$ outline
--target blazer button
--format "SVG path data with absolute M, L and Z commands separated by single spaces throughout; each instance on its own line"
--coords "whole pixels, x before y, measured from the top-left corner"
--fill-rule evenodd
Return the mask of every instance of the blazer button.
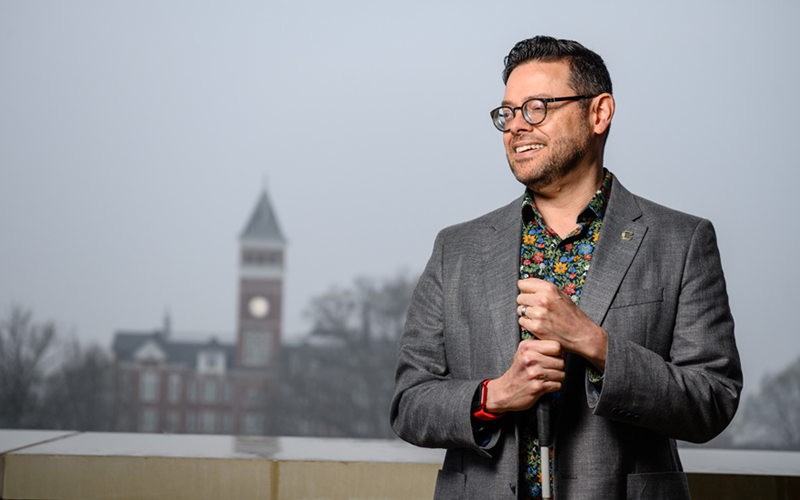
M 620 410 L 618 407 L 614 407 L 611 411 L 611 415 L 616 417 L 617 416 L 620 414 Z
M 641 419 L 641 415 L 637 415 L 639 414 L 635 415 L 633 420 L 635 421 L 633 422 L 639 422 Z
M 632 413 L 628 413 L 625 415 L 625 419 L 629 421 L 633 421 L 635 418 L 637 416 Z

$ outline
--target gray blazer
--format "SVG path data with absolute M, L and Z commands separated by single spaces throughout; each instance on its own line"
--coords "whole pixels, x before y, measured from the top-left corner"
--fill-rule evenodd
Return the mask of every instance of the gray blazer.
M 614 178 L 609 204 L 579 305 L 583 311 L 609 333 L 605 377 L 599 397 L 587 379 L 587 362 L 580 356 L 568 355 L 565 371 L 567 375 L 555 416 L 554 492 L 557 499 L 677 499 L 690 497 L 674 439 L 704 443 L 727 427 L 736 410 L 742 385 L 742 374 L 714 230 L 709 221 L 671 210 L 631 194 Z M 475 444 L 470 417 L 471 398 L 482 380 L 500 377 L 510 366 L 520 340 L 516 309 L 522 200 L 517 201 L 470 222 L 446 228 L 437 237 L 431 257 L 415 290 L 400 348 L 390 419 L 393 429 L 402 439 L 420 446 L 448 449 L 436 486 L 435 499 L 516 499 L 518 490 L 519 422 L 527 413 L 510 413 L 500 419 L 487 446 Z

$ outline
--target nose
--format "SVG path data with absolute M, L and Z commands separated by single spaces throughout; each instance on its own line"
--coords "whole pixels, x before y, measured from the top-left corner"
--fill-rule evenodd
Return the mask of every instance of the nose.
M 516 135 L 522 132 L 528 132 L 532 130 L 533 126 L 524 118 L 523 114 L 522 109 L 517 109 L 509 124 L 509 131 L 512 135 Z

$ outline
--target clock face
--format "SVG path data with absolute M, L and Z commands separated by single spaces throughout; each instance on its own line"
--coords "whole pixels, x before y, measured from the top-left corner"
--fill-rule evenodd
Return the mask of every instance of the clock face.
M 248 303 L 248 310 L 251 316 L 259 319 L 264 318 L 268 315 L 270 306 L 269 301 L 265 297 L 261 296 L 254 296 Z

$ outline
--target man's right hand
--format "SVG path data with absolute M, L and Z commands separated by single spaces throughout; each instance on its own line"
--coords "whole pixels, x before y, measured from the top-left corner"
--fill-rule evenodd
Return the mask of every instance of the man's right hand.
M 558 342 L 545 340 L 528 339 L 520 342 L 511 367 L 500 378 L 492 380 L 487 384 L 486 404 L 485 408 L 488 413 L 502 413 L 508 411 L 522 411 L 531 408 L 543 394 L 557 391 L 561 389 L 561 383 L 565 377 L 564 367 L 566 362 L 560 357 L 562 349 Z

